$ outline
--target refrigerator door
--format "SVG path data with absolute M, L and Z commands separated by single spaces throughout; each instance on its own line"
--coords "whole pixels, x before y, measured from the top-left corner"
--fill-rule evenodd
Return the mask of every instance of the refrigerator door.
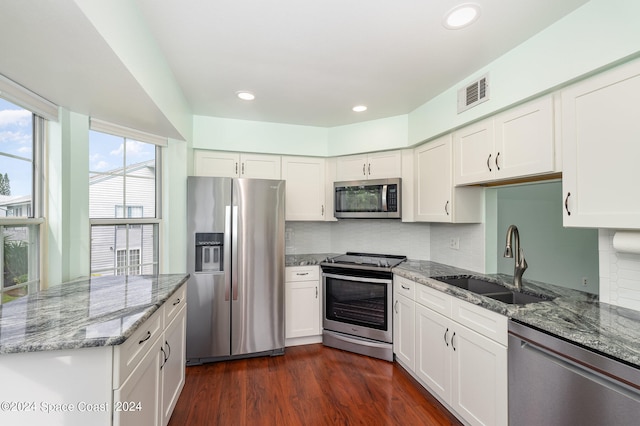
M 230 356 L 230 295 L 231 273 L 231 188 L 232 180 L 228 178 L 188 177 L 187 190 L 188 269 L 192 276 L 188 285 L 187 338 L 187 360 L 195 360 L 202 358 Z M 211 267 L 212 260 L 211 256 L 216 253 L 219 264 L 215 268 Z
M 234 179 L 233 190 L 233 217 L 235 232 L 232 243 L 234 262 L 232 284 L 232 329 L 231 354 L 236 355 L 276 350 L 284 347 L 284 204 L 285 182 L 276 180 Z

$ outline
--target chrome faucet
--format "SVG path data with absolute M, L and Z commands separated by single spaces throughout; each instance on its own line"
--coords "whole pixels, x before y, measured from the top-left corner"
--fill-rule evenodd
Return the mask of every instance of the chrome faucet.
M 507 231 L 506 240 L 506 244 L 504 254 L 505 258 L 515 258 L 514 275 L 514 281 L 513 283 L 517 290 L 521 290 L 522 284 L 522 275 L 528 266 L 524 256 L 524 253 L 520 245 L 519 233 L 518 228 L 514 225 L 510 225 Z M 512 251 L 512 236 L 514 240 L 514 248 Z M 515 257 L 513 253 L 515 250 Z

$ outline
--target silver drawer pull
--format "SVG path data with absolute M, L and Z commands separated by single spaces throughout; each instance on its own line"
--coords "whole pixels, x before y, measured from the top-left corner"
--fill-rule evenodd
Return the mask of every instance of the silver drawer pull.
M 403 285 L 401 285 L 402 289 L 406 290 L 410 290 L 410 287 L 406 287 Z
M 181 299 L 179 298 L 173 303 L 173 307 L 174 306 L 178 305 L 181 301 Z
M 301 276 L 305 276 L 310 274 L 307 272 L 303 272 L 305 273 L 296 273 L 296 275 Z
M 147 333 L 147 336 L 143 339 L 139 341 L 139 344 L 141 344 L 150 339 L 151 335 L 151 333 L 149 330 Z

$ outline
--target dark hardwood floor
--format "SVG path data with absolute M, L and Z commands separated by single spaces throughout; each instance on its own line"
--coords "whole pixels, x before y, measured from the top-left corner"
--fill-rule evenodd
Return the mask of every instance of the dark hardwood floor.
M 458 421 L 397 364 L 314 344 L 287 348 L 284 356 L 252 358 L 187 367 L 186 383 L 168 426 L 231 425 L 306 425 L 460 425 Z

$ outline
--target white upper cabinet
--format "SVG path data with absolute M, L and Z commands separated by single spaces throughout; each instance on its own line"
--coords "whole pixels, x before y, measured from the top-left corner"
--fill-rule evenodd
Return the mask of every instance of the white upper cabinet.
M 194 175 L 199 176 L 236 177 L 251 178 L 274 179 L 281 179 L 281 157 L 274 155 L 251 154 L 243 153 L 225 152 L 202 150 L 194 150 Z
M 282 177 L 286 182 L 286 201 L 285 214 L 286 220 L 299 221 L 324 221 L 327 214 L 332 214 L 326 211 L 325 204 L 325 161 L 323 158 L 307 157 L 288 157 L 282 157 Z
M 336 181 L 342 181 L 393 178 L 401 177 L 401 170 L 402 158 L 401 151 L 387 151 L 367 154 L 339 157 L 337 159 Z
M 415 195 L 414 199 L 415 211 L 414 219 L 418 221 L 437 222 L 481 222 L 483 215 L 483 189 L 478 187 L 468 187 L 454 188 L 452 180 L 452 138 L 450 134 L 420 146 L 414 150 Z
M 637 193 L 640 180 L 640 104 L 637 99 L 640 92 L 640 61 L 636 60 L 569 87 L 562 92 L 563 148 L 563 222 L 565 226 L 608 228 L 640 228 L 640 198 Z
M 555 171 L 554 116 L 553 99 L 550 95 L 512 109 L 454 132 L 454 185 L 465 185 L 517 178 L 550 173 Z

